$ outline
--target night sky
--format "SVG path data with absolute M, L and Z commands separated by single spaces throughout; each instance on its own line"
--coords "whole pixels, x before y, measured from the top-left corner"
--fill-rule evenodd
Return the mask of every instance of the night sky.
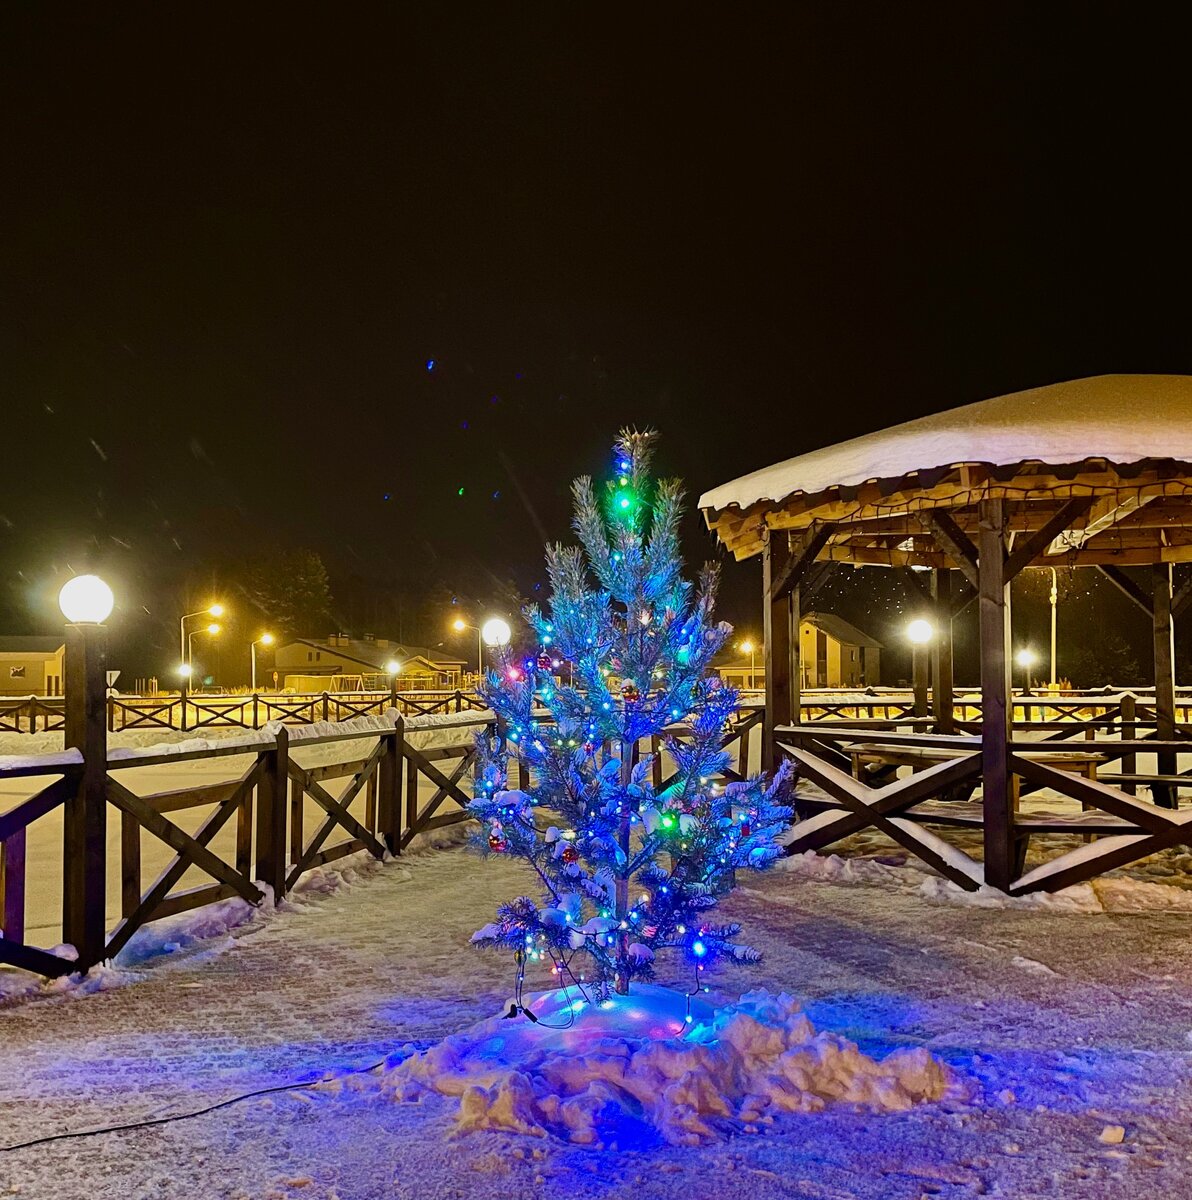
M 662 435 L 659 468 L 700 491 L 770 462 L 907 418 L 1018 389 L 1107 371 L 1192 373 L 1185 36 L 1134 5 L 285 5 L 7 4 L 2 13 L 0 224 L 0 632 L 56 629 L 55 589 L 73 570 L 98 569 L 118 588 L 117 655 L 131 674 L 165 668 L 181 606 L 231 586 L 243 564 L 279 548 L 309 547 L 324 556 L 344 628 L 387 619 L 378 594 L 502 610 L 541 579 L 541 542 L 567 534 L 571 477 L 603 472 L 619 425 L 654 425 Z M 758 627 L 759 566 L 726 564 L 724 614 L 746 630 Z M 852 587 L 871 607 L 877 636 L 892 604 L 885 583 Z M 411 608 L 401 634 L 433 642 L 445 633 Z M 718 552 L 692 515 L 687 548 L 695 560 Z

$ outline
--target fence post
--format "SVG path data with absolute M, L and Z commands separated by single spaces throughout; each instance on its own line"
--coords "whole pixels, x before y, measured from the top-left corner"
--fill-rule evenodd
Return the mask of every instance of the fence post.
M 188 693 L 188 680 L 184 675 L 180 688 L 180 730 L 184 731 L 188 729 L 187 722 L 186 709 Z
M 1137 740 L 1138 734 L 1135 724 L 1136 716 L 1136 697 L 1131 693 L 1126 693 L 1121 697 L 1119 735 L 1122 740 Z M 1132 754 L 1122 757 L 1120 770 L 1124 774 L 1135 774 L 1137 770 L 1136 756 Z M 1122 786 L 1123 790 L 1132 795 L 1137 793 L 1137 785 L 1132 782 Z
M 385 745 L 379 766 L 378 785 L 378 831 L 390 852 L 396 854 L 400 852 L 402 784 L 402 762 L 404 755 L 404 719 L 399 715 L 396 719 L 394 731 L 383 734 Z
M 259 696 L 254 691 L 252 699 L 252 728 L 255 730 L 259 729 Z
M 284 896 L 286 876 L 286 825 L 288 786 L 288 730 L 282 725 L 277 731 L 274 746 L 263 753 L 265 767 L 257 794 L 256 865 L 255 878 L 272 889 L 275 902 Z
M 78 950 L 78 966 L 85 971 L 104 959 L 106 946 L 106 786 L 107 748 L 106 710 L 107 629 L 100 624 L 67 624 L 66 630 L 65 683 L 65 748 L 78 750 L 84 759 L 76 790 L 66 799 L 64 815 L 63 939 Z
M 325 690 L 322 694 L 321 719 L 325 722 L 329 720 L 329 698 L 328 694 Z
M 9 834 L 7 839 L 0 841 L 0 926 L 7 940 L 20 943 L 24 940 L 26 880 L 26 842 L 27 828 L 23 827 Z
M 458 689 L 455 690 L 455 712 L 459 714 L 462 710 L 463 702 L 462 692 Z

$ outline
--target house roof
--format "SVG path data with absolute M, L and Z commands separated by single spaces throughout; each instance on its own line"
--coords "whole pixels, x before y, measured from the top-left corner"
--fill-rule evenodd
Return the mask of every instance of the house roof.
M 461 666 L 466 661 L 455 656 L 442 654 L 433 649 L 391 641 L 383 646 L 374 641 L 362 639 L 352 639 L 334 644 L 327 640 L 295 639 L 286 645 L 300 644 L 346 659 L 379 672 L 384 672 L 386 664 L 393 659 L 405 664 L 414 659 L 421 659 L 434 666 L 441 668 Z
M 1157 459 L 1192 463 L 1192 377 L 1175 375 L 1103 375 L 1031 389 L 954 408 L 803 454 L 753 472 L 702 494 L 698 505 L 712 525 L 717 513 L 729 508 L 747 509 L 763 501 L 780 505 L 791 498 L 965 464 L 1005 466 L 1024 463 L 1071 465 L 1095 458 L 1121 465 Z
M 811 612 L 802 615 L 802 620 L 809 623 L 838 642 L 848 645 L 878 649 L 882 648 L 882 643 L 861 631 L 848 622 L 834 614 Z
M 41 636 L 5 635 L 0 637 L 0 653 L 13 653 L 52 656 L 64 647 L 64 639 L 59 635 L 51 635 Z
M 883 648 L 883 644 L 838 616 L 828 613 L 809 612 L 801 615 L 801 623 L 806 622 L 842 644 L 877 649 Z M 750 656 L 744 655 L 713 662 L 716 670 L 749 671 L 751 666 Z M 753 659 L 754 669 L 760 672 L 764 671 L 765 663 L 764 646 L 758 643 Z

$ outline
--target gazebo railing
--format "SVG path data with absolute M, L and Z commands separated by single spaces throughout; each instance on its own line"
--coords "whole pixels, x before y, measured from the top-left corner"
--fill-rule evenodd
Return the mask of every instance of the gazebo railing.
M 981 831 L 987 860 L 993 840 L 1004 837 L 1009 844 L 999 848 L 1012 861 L 1011 894 L 1057 890 L 1138 860 L 1166 847 L 1192 842 L 1192 811 L 1174 807 L 1180 786 L 1192 787 L 1192 767 L 1179 774 L 1136 775 L 1137 759 L 1144 755 L 1179 763 L 1179 755 L 1192 756 L 1192 726 L 1178 730 L 1189 738 L 1158 739 L 1153 714 L 1127 703 L 1125 721 L 1119 704 L 1117 712 L 1103 712 L 1092 719 L 1017 725 L 1007 747 L 1011 781 L 1009 811 L 989 811 L 983 791 L 978 801 L 968 799 L 982 783 L 986 766 L 979 728 L 953 736 L 903 730 L 876 730 L 868 723 L 819 722 L 779 728 L 774 734 L 777 748 L 796 762 L 801 782 L 791 852 L 821 849 L 864 830 L 875 828 L 963 889 L 974 890 L 985 882 L 984 864 L 926 827 L 967 826 Z M 1070 833 L 1084 838 L 1076 849 L 1061 850 L 1040 866 L 1024 869 L 1030 837 L 1043 833 Z M 1017 797 L 1042 789 L 1048 789 L 1081 805 L 1068 814 L 1019 812 Z M 1170 805 L 1154 804 L 1135 795 L 1138 782 L 1148 782 Z M 1026 732 L 1055 732 L 1058 724 L 1069 737 L 1028 738 Z M 1117 785 L 1118 775 L 1101 769 L 1118 763 L 1125 778 Z M 865 771 L 860 765 L 864 758 L 882 760 Z M 909 765 L 912 773 L 899 778 L 897 769 Z M 815 784 L 820 794 L 809 793 L 804 784 Z M 1092 846 L 1085 843 L 1093 836 L 1103 839 Z

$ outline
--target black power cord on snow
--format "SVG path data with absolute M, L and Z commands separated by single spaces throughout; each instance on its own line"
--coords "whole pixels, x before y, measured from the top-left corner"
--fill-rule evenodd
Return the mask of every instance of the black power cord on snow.
M 378 1069 L 389 1061 L 389 1055 L 375 1063 L 338 1074 L 307 1082 L 276 1085 L 247 1092 L 194 1111 L 88 1130 L 73 1131 L 47 1135 L 11 1145 L 0 1146 L 0 1153 L 7 1153 L 64 1140 L 84 1138 L 157 1126 L 196 1118 L 252 1098 L 276 1093 L 313 1088 L 349 1076 L 367 1073 Z

